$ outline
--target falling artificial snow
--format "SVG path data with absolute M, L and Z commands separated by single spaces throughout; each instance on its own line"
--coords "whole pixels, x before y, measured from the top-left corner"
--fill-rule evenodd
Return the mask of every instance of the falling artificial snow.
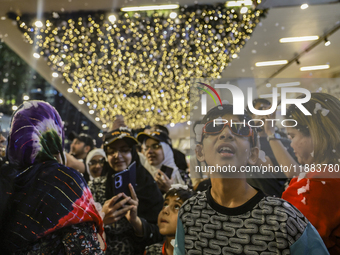
M 297 181 L 298 182 L 302 179 L 304 179 L 306 175 L 307 174 L 303 172 L 299 174 Z
M 297 194 L 299 195 L 308 191 L 309 189 L 310 180 L 308 178 L 306 186 L 304 186 L 302 187 L 297 190 Z

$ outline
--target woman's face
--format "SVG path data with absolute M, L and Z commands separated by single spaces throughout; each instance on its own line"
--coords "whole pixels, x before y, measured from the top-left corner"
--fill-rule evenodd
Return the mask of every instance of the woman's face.
M 292 147 L 297 158 L 299 163 L 302 164 L 310 164 L 314 162 L 313 153 L 314 150 L 313 143 L 311 136 L 306 136 L 296 128 L 287 128 L 288 135 L 291 137 L 291 147 Z
M 132 160 L 132 155 L 131 153 L 132 149 L 124 140 L 120 139 L 117 140 L 109 145 L 106 151 L 108 162 L 111 167 L 115 172 L 119 172 L 124 170 L 127 169 L 130 164 Z
M 164 161 L 164 155 L 162 147 L 160 144 L 160 142 L 153 139 L 147 139 L 144 144 L 143 147 L 145 155 L 146 156 L 149 163 L 154 166 L 159 165 Z
M 102 171 L 104 163 L 105 163 L 105 159 L 104 157 L 100 155 L 97 155 L 93 157 L 92 158 L 89 162 L 89 169 L 91 176 L 95 178 L 101 176 Z

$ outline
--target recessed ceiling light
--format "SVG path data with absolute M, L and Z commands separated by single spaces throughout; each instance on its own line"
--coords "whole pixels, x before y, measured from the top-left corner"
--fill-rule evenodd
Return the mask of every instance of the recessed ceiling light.
M 52 75 L 55 79 L 56 78 L 58 77 L 58 73 L 54 72 L 53 71 Z
M 96 121 L 100 121 L 100 118 L 98 117 L 95 118 Z
M 276 87 L 285 87 L 298 86 L 302 83 L 299 82 L 291 82 L 287 83 L 282 83 L 276 84 Z
M 141 11 L 158 10 L 175 9 L 179 8 L 179 5 L 155 5 L 153 6 L 143 6 L 131 7 L 127 7 L 121 8 L 121 11 L 127 12 L 132 11 Z
M 309 6 L 309 5 L 305 3 L 306 4 L 302 4 L 300 8 L 303 10 L 308 8 Z
M 90 114 L 94 114 L 94 110 L 90 110 L 89 113 Z
M 274 60 L 276 61 L 271 61 L 259 62 L 255 63 L 255 66 L 259 67 L 264 66 L 282 65 L 287 64 L 288 62 L 288 60 Z
M 33 57 L 38 59 L 39 57 L 40 59 L 40 55 L 38 53 L 34 53 L 33 56 Z
M 239 1 L 227 1 L 226 6 L 229 7 L 239 7 L 243 5 L 245 6 L 249 6 L 253 5 L 253 1 L 249 0 L 241 0 Z
M 300 71 L 305 71 L 318 70 L 329 69 L 330 67 L 330 65 L 318 65 L 314 66 L 308 66 L 302 67 L 301 66 Z
M 318 40 L 319 38 L 319 36 L 304 36 L 300 37 L 292 37 L 282 38 L 279 40 L 281 44 L 282 43 L 299 42 L 305 41 L 309 41 Z
M 72 88 L 68 88 L 67 90 L 70 94 L 71 92 L 72 94 L 73 90 Z

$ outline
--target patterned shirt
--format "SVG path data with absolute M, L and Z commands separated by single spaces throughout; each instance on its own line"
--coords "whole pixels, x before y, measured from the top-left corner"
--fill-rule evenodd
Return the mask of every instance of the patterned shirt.
M 296 208 L 281 198 L 267 197 L 260 191 L 252 198 L 244 204 L 235 208 L 230 208 L 224 207 L 216 203 L 213 199 L 210 192 L 211 188 L 207 190 L 191 198 L 184 203 L 179 211 L 174 254 L 219 254 L 228 255 L 239 254 L 248 255 L 252 254 L 271 255 L 278 254 L 319 255 L 328 254 L 327 249 L 315 228 L 309 222 Z
M 160 243 L 156 243 L 146 247 L 144 254 L 145 255 L 166 255 L 164 248 L 165 243 L 161 244 Z

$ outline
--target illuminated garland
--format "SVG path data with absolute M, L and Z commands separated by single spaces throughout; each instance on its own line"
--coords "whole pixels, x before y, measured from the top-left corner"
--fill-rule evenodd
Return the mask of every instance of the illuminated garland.
M 36 52 L 45 57 L 53 70 L 63 77 L 76 94 L 80 96 L 89 109 L 93 109 L 103 122 L 109 124 L 117 114 L 122 114 L 125 118 L 128 125 L 133 128 L 148 125 L 174 123 L 186 121 L 189 117 L 189 80 L 194 77 L 198 78 L 205 77 L 218 78 L 224 69 L 246 43 L 265 10 L 250 10 L 245 14 L 240 14 L 239 10 L 228 8 L 221 4 L 216 6 L 201 6 L 197 5 L 179 9 L 177 18 L 171 19 L 168 12 L 158 12 L 118 13 L 116 23 L 110 23 L 107 13 L 101 12 L 54 13 L 44 16 L 43 27 L 39 28 L 35 27 L 35 17 L 28 15 L 18 16 L 8 15 L 16 20 L 28 43 L 33 44 Z

